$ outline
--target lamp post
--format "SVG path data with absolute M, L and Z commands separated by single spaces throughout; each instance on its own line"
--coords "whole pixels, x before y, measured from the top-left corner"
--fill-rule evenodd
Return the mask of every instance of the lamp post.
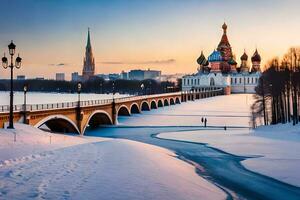
M 140 87 L 141 87 L 142 93 L 143 96 L 144 94 L 144 84 L 142 83 Z
M 26 114 L 27 110 L 27 101 L 25 100 L 27 100 L 26 96 L 27 92 L 28 89 L 26 83 L 23 88 L 24 94 L 24 106 L 23 110 L 24 114 L 24 119 L 23 123 L 26 124 L 27 124 L 27 112 Z
M 112 88 L 113 100 L 114 102 L 115 90 L 115 82 L 113 80 L 112 84 Z
M 15 45 L 12 40 L 11 42 L 8 46 L 10 57 L 11 55 L 11 60 L 10 64 L 8 64 L 8 60 L 4 53 L 4 57 L 2 59 L 2 65 L 4 69 L 10 68 L 10 105 L 9 123 L 9 126 L 6 128 L 12 129 L 14 128 L 13 121 L 13 68 L 15 68 L 19 69 L 21 66 L 21 64 L 22 58 L 18 56 L 15 60 L 15 63 L 13 63 L 13 57 L 15 53 L 16 45 Z
M 77 82 L 77 86 L 78 100 L 78 107 L 80 107 L 80 103 L 81 99 L 80 101 L 80 95 L 82 87 L 82 83 L 80 81 L 78 84 Z
M 100 94 L 104 93 L 103 92 L 102 88 L 103 84 L 101 82 L 100 85 Z
M 112 110 L 113 120 L 113 124 L 116 124 L 116 116 L 115 101 L 115 97 L 114 99 L 115 91 L 115 83 L 113 80 L 112 85 L 112 90 L 113 94 L 112 101 Z

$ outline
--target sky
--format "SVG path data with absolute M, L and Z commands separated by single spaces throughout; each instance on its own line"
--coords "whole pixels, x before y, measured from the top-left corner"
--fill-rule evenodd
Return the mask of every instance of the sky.
M 91 41 L 96 63 L 96 73 L 118 73 L 123 70 L 127 71 L 131 69 L 160 69 L 164 74 L 179 73 L 196 73 L 197 65 L 196 61 L 202 50 L 207 57 L 219 43 L 222 33 L 221 27 L 225 20 L 228 26 L 228 37 L 237 60 L 240 64 L 240 57 L 245 50 L 251 57 L 257 47 L 263 59 L 263 64 L 274 57 L 283 55 L 289 47 L 300 45 L 300 26 L 298 26 L 300 19 L 299 7 L 300 1 L 294 0 L 254 0 L 250 1 L 226 0 L 113 0 L 1 0 L 0 25 L 0 53 L 8 51 L 7 46 L 13 39 L 17 47 L 17 51 L 23 59 L 22 68 L 14 71 L 16 75 L 26 75 L 26 77 L 37 77 L 54 78 L 56 72 L 65 72 L 68 79 L 73 71 L 81 73 L 83 64 L 88 26 L 91 31 Z M 8 78 L 8 70 L 0 68 L 0 78 Z

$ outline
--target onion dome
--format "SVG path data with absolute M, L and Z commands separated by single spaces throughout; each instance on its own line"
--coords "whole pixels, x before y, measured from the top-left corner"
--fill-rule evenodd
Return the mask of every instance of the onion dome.
M 257 49 L 256 50 L 251 58 L 251 61 L 254 62 L 261 62 L 261 57 L 258 52 Z
M 222 34 L 221 40 L 218 45 L 218 49 L 220 49 L 222 47 L 230 47 L 230 45 L 227 35 L 227 26 L 225 22 L 222 26 L 223 32 L 223 36 Z
M 229 65 L 237 65 L 237 62 L 233 59 L 235 58 L 231 58 L 228 62 Z
M 225 33 L 227 29 L 227 25 L 224 21 L 224 25 L 223 23 L 222 28 L 224 31 Z
M 219 51 L 214 50 L 212 54 L 208 57 L 208 61 L 211 62 L 221 62 L 223 60 L 222 57 L 221 52 Z
M 200 65 L 204 66 L 205 65 L 207 61 L 203 53 L 203 51 L 201 51 L 201 55 L 200 56 L 197 60 L 197 63 Z
M 243 61 L 247 61 L 248 60 L 248 56 L 244 50 L 244 53 L 241 57 L 240 59 Z

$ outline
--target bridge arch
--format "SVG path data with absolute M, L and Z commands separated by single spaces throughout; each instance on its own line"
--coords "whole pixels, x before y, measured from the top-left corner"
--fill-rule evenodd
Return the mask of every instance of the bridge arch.
M 118 109 L 117 114 L 117 116 L 130 116 L 131 115 L 130 112 L 129 108 L 125 105 L 121 105 Z
M 160 98 L 157 102 L 157 106 L 159 107 L 163 107 L 163 102 Z
M 132 114 L 136 114 L 140 113 L 140 110 L 138 104 L 134 103 L 132 105 L 131 103 L 130 110 L 131 115 Z
M 179 98 L 177 97 L 176 96 L 175 102 L 176 104 L 180 104 L 181 103 Z
M 157 104 L 155 100 L 152 100 L 150 105 L 151 107 L 151 109 L 157 109 Z
M 144 111 L 150 111 L 150 107 L 147 101 L 143 101 L 141 104 L 141 110 Z
M 164 99 L 164 106 L 169 106 L 169 102 L 168 99 Z
M 96 128 L 100 126 L 101 125 L 112 125 L 113 123 L 113 121 L 110 115 L 106 112 L 102 110 L 96 110 L 91 114 L 87 120 L 82 132 L 83 135 L 87 127 Z
M 72 120 L 67 117 L 63 115 L 51 115 L 43 119 L 36 124 L 35 123 L 34 127 L 39 128 L 43 125 L 46 125 L 51 131 L 61 133 L 76 133 L 80 134 L 80 132 L 77 126 Z
M 175 102 L 173 98 L 170 98 L 169 103 L 170 101 L 170 105 L 175 105 Z

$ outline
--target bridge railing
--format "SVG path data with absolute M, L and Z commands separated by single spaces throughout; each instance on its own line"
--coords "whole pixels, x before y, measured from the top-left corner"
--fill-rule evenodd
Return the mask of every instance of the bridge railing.
M 14 105 L 13 110 L 15 111 L 13 112 L 30 111 L 34 111 L 49 110 L 58 109 L 73 108 L 78 107 L 78 101 L 74 101 L 76 102 L 63 102 L 59 103 L 39 104 L 27 104 L 25 109 L 25 105 Z M 173 92 L 175 93 L 170 93 L 156 94 L 150 95 L 134 96 L 115 98 L 114 100 L 116 103 L 120 103 L 129 101 L 140 100 L 151 98 L 156 98 L 174 96 L 178 95 L 179 96 L 183 93 L 181 92 Z M 93 106 L 109 104 L 113 103 L 113 99 L 102 99 L 100 100 L 94 100 L 80 101 L 80 106 L 82 107 Z M 9 112 L 9 106 L 7 105 L 0 105 L 0 113 L 5 113 Z M 223 89 L 218 88 L 212 89 L 214 90 L 199 91 L 199 93 L 202 93 L 216 91 L 220 91 Z

